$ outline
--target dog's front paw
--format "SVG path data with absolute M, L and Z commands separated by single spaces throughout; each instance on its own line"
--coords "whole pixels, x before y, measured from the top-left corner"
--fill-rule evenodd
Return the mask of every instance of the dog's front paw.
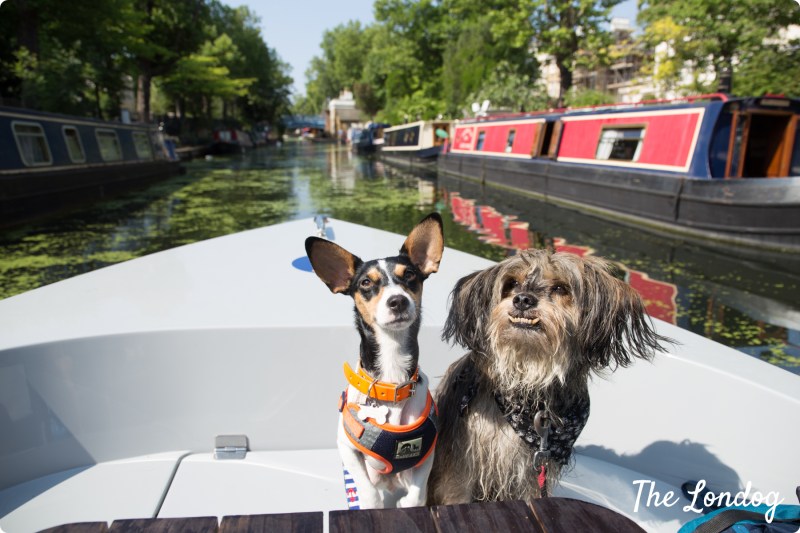
M 398 499 L 396 505 L 399 508 L 403 508 L 423 506 L 426 504 L 426 490 L 417 486 L 409 487 L 407 494 Z
M 359 509 L 384 509 L 384 502 L 378 490 L 374 490 L 359 491 Z

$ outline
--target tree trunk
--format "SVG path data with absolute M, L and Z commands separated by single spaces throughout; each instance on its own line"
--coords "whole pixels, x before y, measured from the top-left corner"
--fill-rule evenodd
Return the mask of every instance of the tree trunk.
M 560 108 L 565 106 L 565 96 L 572 86 L 573 80 L 573 75 L 571 69 L 566 64 L 566 60 L 561 58 L 556 58 L 556 63 L 559 70 L 560 80 L 559 95 L 557 105 Z
M 140 69 L 141 73 L 138 80 L 137 111 L 139 113 L 141 122 L 150 123 L 150 104 L 151 92 L 152 74 L 151 74 L 148 66 L 144 66 L 140 64 Z
M 29 0 L 18 0 L 17 4 L 18 14 L 17 37 L 19 46 L 26 49 L 38 59 L 40 50 L 39 43 L 39 16 L 37 7 Z M 24 82 L 21 85 L 20 97 L 23 107 L 36 108 L 38 103 L 36 97 L 35 90 L 30 90 L 28 83 Z
M 143 75 L 143 97 L 144 103 L 143 116 L 142 118 L 143 122 L 148 123 L 150 122 L 150 107 L 152 78 L 151 74 L 148 72 Z
M 732 62 L 730 57 L 722 57 L 718 65 L 715 66 L 717 77 L 717 87 L 716 91 L 722 93 L 731 93 L 733 86 L 733 77 Z
M 95 97 L 96 111 L 97 119 L 104 120 L 101 104 L 101 92 L 99 84 L 96 82 L 94 82 L 94 89 Z
M 32 54 L 39 55 L 39 40 L 38 36 L 39 30 L 39 19 L 38 10 L 34 3 L 29 0 L 17 0 L 18 16 L 17 36 L 19 46 L 27 48 Z

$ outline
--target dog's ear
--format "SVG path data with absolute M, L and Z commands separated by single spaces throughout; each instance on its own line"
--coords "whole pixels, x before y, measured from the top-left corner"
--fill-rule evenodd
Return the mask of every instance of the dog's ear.
M 420 271 L 424 277 L 438 271 L 439 265 L 442 258 L 444 246 L 443 225 L 441 217 L 438 213 L 432 213 L 423 219 L 412 229 L 400 250 L 400 254 L 408 256 L 412 262 Z
M 361 259 L 331 241 L 316 237 L 308 237 L 305 242 L 306 251 L 315 273 L 329 288 L 331 292 L 349 294 L 350 283 L 358 268 L 362 263 Z
M 500 267 L 494 266 L 487 269 L 470 274 L 460 279 L 456 284 L 450 296 L 450 305 L 448 314 L 442 334 L 442 339 L 446 342 L 453 341 L 470 350 L 481 353 L 489 353 L 488 336 L 486 329 L 490 322 L 492 309 L 496 305 L 495 298 L 496 283 Z
M 672 339 L 657 334 L 640 296 L 629 284 L 611 274 L 614 268 L 613 264 L 600 258 L 590 256 L 582 259 L 583 267 L 582 285 L 579 305 L 582 310 L 582 329 L 583 351 L 593 369 L 598 371 L 610 366 L 629 366 L 635 358 L 652 359 L 656 352 L 664 349 L 663 343 L 675 343 Z

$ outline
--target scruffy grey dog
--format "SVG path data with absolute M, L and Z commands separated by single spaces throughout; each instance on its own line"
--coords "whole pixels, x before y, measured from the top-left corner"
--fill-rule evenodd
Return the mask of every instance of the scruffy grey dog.
M 634 358 L 650 359 L 669 339 L 656 334 L 639 295 L 627 284 L 610 274 L 611 264 L 602 259 L 531 249 L 459 280 L 451 295 L 451 306 L 442 337 L 466 347 L 469 352 L 450 366 L 437 390 L 440 424 L 436 456 L 428 487 L 428 505 L 514 499 L 530 500 L 546 493 L 570 459 L 574 443 L 589 417 L 589 374 L 632 364 Z

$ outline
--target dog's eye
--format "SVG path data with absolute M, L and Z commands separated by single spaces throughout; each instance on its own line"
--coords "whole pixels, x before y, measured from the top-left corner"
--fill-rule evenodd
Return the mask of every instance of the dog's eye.
M 568 295 L 569 291 L 567 286 L 562 284 L 557 284 L 553 286 L 551 290 L 551 294 L 564 295 Z
M 508 294 L 515 289 L 519 287 L 519 284 L 517 280 L 512 278 L 513 279 L 510 279 L 506 280 L 503 286 L 503 294 L 506 295 Z
M 404 280 L 408 281 L 412 281 L 416 278 L 416 274 L 413 270 L 409 269 L 408 269 L 404 272 L 403 276 Z
M 360 287 L 363 289 L 368 289 L 373 286 L 373 282 L 372 280 L 368 278 L 363 278 L 360 283 Z

